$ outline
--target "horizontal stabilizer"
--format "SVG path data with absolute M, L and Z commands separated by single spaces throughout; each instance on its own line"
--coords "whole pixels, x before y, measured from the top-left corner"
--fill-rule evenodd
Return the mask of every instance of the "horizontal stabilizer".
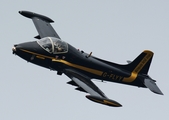
M 144 81 L 145 86 L 151 90 L 153 92 L 157 94 L 163 95 L 163 94 L 154 81 L 148 78 L 147 77 Z

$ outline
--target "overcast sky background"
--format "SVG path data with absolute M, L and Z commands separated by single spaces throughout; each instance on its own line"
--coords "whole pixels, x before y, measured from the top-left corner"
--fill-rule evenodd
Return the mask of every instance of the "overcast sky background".
M 169 117 L 168 113 L 169 111 L 169 80 L 168 76 L 169 60 L 169 0 L 143 0 L 139 1 L 133 0 L 84 0 L 86 1 L 76 0 L 69 1 L 63 0 L 46 0 L 39 1 L 31 0 L 27 1 L 23 0 L 1 0 L 0 9 L 1 23 L 0 27 L 1 43 L 0 51 L 1 65 L 0 71 L 1 75 L 0 84 L 0 120 L 57 120 L 108 120 L 112 119 L 119 120 L 167 120 Z M 93 52 L 93 55 L 110 61 L 122 64 L 126 64 L 126 60 L 134 60 L 143 50 L 147 49 L 154 52 L 154 57 L 148 74 L 154 79 L 157 80 L 157 84 L 164 94 L 164 96 L 158 95 L 153 93 L 147 89 L 140 88 L 113 83 L 108 82 L 104 83 L 93 81 L 109 98 L 119 102 L 124 106 L 119 108 L 110 107 L 95 103 L 85 98 L 86 93 L 84 93 L 74 90 L 74 87 L 66 84 L 70 79 L 64 75 L 59 76 L 53 71 L 28 63 L 17 56 L 13 55 L 11 50 L 14 44 L 36 40 L 32 37 L 37 36 L 37 32 L 32 21 L 22 16 L 17 12 L 20 10 L 26 10 L 31 11 L 45 15 L 51 18 L 56 22 L 52 25 L 62 39 L 63 40 L 80 49 L 88 53 Z

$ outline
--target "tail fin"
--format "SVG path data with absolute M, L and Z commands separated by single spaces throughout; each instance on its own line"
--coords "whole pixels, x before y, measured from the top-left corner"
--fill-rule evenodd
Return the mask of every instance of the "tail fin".
M 127 66 L 127 70 L 129 70 L 130 71 L 139 74 L 137 73 L 147 74 L 153 57 L 153 52 L 149 51 L 150 50 L 146 50 L 142 52 L 134 61 L 130 62 Z
M 148 73 L 149 68 L 153 57 L 153 52 L 146 50 L 142 52 L 133 62 L 129 62 L 128 66 L 127 67 L 128 70 L 132 72 L 133 76 L 136 77 L 138 73 L 139 74 L 140 73 L 141 74 L 143 79 L 144 79 L 143 82 L 143 84 L 153 92 L 159 94 L 163 95 L 163 94 L 156 84 L 155 82 L 157 82 L 151 78 L 147 75 Z M 128 81 L 128 77 L 126 80 Z

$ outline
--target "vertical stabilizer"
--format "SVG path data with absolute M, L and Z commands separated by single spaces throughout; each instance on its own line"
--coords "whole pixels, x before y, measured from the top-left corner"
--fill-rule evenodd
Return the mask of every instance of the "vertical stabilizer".
M 146 50 L 144 51 L 133 61 L 128 64 L 125 68 L 127 70 L 131 72 L 131 76 L 127 77 L 126 76 L 123 80 L 123 82 L 132 82 L 137 78 L 138 74 L 147 75 L 149 69 L 153 56 L 153 52 L 149 51 L 150 50 Z
M 139 74 L 142 79 L 143 84 L 153 92 L 157 94 L 163 95 L 163 94 L 156 84 L 155 81 L 156 83 L 156 81 L 152 79 L 148 76 L 148 72 L 153 56 L 153 52 L 149 51 L 150 50 L 146 50 L 144 51 L 133 61 L 128 62 L 129 64 L 127 66 L 127 70 L 131 71 L 131 76 L 127 78 L 125 78 L 124 77 L 123 82 L 131 82 L 135 80 L 137 78 L 138 74 Z
M 150 50 L 146 50 L 144 51 L 133 61 L 129 63 L 127 67 L 128 67 L 128 70 L 132 72 L 137 73 L 147 74 L 153 57 L 153 52 L 149 51 Z

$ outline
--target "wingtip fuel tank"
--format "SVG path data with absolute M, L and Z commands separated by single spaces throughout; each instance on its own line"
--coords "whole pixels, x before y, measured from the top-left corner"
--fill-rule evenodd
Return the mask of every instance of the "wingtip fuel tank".
M 32 18 L 31 19 L 35 17 L 39 18 L 46 21 L 50 23 L 54 22 L 52 19 L 43 15 L 32 12 L 26 11 L 19 11 L 20 14 L 28 18 Z
M 95 102 L 109 106 L 116 107 L 121 107 L 123 106 L 119 103 L 113 100 L 102 97 L 94 96 L 90 95 L 86 95 L 86 99 L 87 98 L 92 101 Z

